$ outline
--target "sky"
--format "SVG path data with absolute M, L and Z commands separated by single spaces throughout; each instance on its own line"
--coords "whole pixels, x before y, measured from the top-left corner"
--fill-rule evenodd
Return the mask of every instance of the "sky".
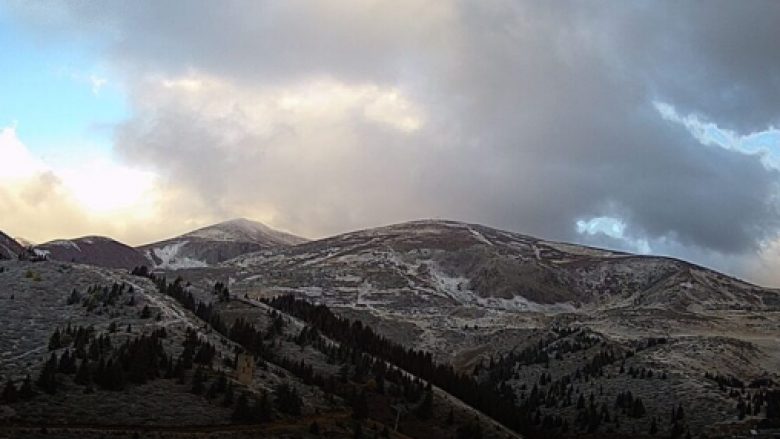
M 474 222 L 544 238 L 689 260 L 765 285 L 780 286 L 780 5 L 777 1 L 530 1 L 294 0 L 155 2 L 8 1 L 0 4 L 0 231 L 37 242 L 93 234 L 108 235 L 131 244 L 142 244 L 230 218 L 246 217 L 310 238 L 415 219 L 443 218 Z

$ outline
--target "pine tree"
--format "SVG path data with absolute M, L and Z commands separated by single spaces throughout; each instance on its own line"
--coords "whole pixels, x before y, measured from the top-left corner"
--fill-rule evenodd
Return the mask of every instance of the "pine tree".
M 278 409 L 283 413 L 297 416 L 301 414 L 301 408 L 303 403 L 296 389 L 287 383 L 281 383 L 275 388 L 276 401 Z
M 107 390 L 118 391 L 124 390 L 126 385 L 126 379 L 123 367 L 120 362 L 116 361 L 110 360 L 106 366 L 105 373 L 105 386 Z
M 217 381 L 215 381 L 209 386 L 208 390 L 205 395 L 208 400 L 213 400 L 218 394 L 218 386 Z
M 177 379 L 177 383 L 181 384 L 185 384 L 187 380 L 186 371 L 185 365 L 181 358 L 179 358 L 176 363 L 174 370 L 174 375 Z
M 31 399 L 36 395 L 33 389 L 31 377 L 28 374 L 24 380 L 23 380 L 21 388 L 19 390 L 19 398 L 22 400 L 27 400 Z
M 681 437 L 684 431 L 684 429 L 681 423 L 677 422 L 675 422 L 672 426 L 670 435 L 671 439 L 676 439 Z
M 83 359 L 81 362 L 74 380 L 76 384 L 82 385 L 86 385 L 90 384 L 91 380 L 91 376 L 87 360 Z
M 269 422 L 273 419 L 272 410 L 271 400 L 268 391 L 264 390 L 259 401 L 257 405 L 257 419 L 261 422 Z
M 56 329 L 54 333 L 51 336 L 48 343 L 48 350 L 51 351 L 59 349 L 62 347 L 61 340 L 61 334 L 59 329 Z
M 223 393 L 226 391 L 229 384 L 226 376 L 223 371 L 219 376 L 216 381 L 216 389 L 218 393 Z
M 58 368 L 56 353 L 52 352 L 50 359 L 46 363 L 40 374 L 36 383 L 39 387 L 47 393 L 52 394 L 56 393 L 57 385 L 56 373 Z
M 58 372 L 64 374 L 71 374 L 76 372 L 76 368 L 75 357 L 71 356 L 70 350 L 66 349 L 62 355 L 59 361 L 58 366 Z
M 432 390 L 430 390 L 425 392 L 422 402 L 416 411 L 416 415 L 423 420 L 427 420 L 431 418 L 433 410 L 433 394 Z
M 201 395 L 204 390 L 204 379 L 203 372 L 199 366 L 195 372 L 192 379 L 192 383 L 191 392 L 197 395 Z
M 677 413 L 676 419 L 677 421 L 681 421 L 685 419 L 685 414 L 683 408 L 681 404 L 679 404 L 677 410 L 676 415 Z
M 233 413 L 232 418 L 235 422 L 242 423 L 250 423 L 253 417 L 251 408 L 249 403 L 249 399 L 246 393 L 241 393 L 235 405 Z
M 3 391 L 2 397 L 3 401 L 7 404 L 13 404 L 19 400 L 19 393 L 13 381 L 9 378 L 6 383 L 6 385 Z
M 353 405 L 353 409 L 352 418 L 358 420 L 362 420 L 368 417 L 369 409 L 368 404 L 368 400 L 365 391 L 361 391 L 354 400 Z

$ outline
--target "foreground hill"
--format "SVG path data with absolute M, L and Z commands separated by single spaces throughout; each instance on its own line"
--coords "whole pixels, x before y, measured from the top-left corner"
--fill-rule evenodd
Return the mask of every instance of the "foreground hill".
M 330 437 L 335 438 L 371 437 L 444 439 L 454 437 L 515 438 L 519 436 L 439 389 L 433 388 L 383 359 L 363 351 L 362 345 L 323 337 L 295 317 L 261 303 L 233 298 L 223 284 L 213 281 L 207 290 L 185 287 L 187 282 L 112 269 L 58 262 L 1 261 L 0 266 L 0 298 L 4 309 L 3 330 L 0 334 L 0 437 L 124 437 L 231 438 L 235 437 L 302 438 Z M 238 353 L 249 354 L 254 360 L 252 374 L 240 379 L 236 373 Z
M 611 410 L 622 391 L 644 400 L 644 409 L 654 415 L 625 419 L 608 429 L 630 435 L 650 432 L 653 417 L 667 416 L 673 400 L 685 406 L 689 414 L 684 427 L 695 434 L 723 422 L 738 421 L 747 401 L 722 384 L 730 376 L 736 383 L 777 383 L 780 366 L 780 295 L 777 290 L 762 288 L 700 266 L 670 258 L 636 255 L 554 242 L 477 225 L 446 221 L 418 221 L 341 235 L 288 248 L 281 248 L 245 255 L 222 264 L 223 277 L 232 279 L 231 290 L 238 295 L 263 299 L 287 293 L 326 305 L 343 317 L 360 320 L 379 330 L 383 335 L 403 345 L 431 352 L 438 361 L 454 366 L 504 390 L 513 389 L 520 401 L 535 405 L 529 391 L 535 386 L 547 394 L 551 405 L 540 415 L 561 416 L 573 423 L 588 417 L 567 403 L 585 385 L 593 390 L 597 411 L 603 404 Z M 672 424 L 657 426 L 661 434 L 672 434 Z M 760 402 L 764 391 L 757 384 L 755 400 Z
M 759 287 L 680 260 L 628 254 L 549 241 L 481 226 L 448 221 L 418 221 L 346 234 L 296 245 L 278 245 L 207 267 L 122 271 L 65 263 L 13 261 L 0 262 L 0 299 L 5 298 L 10 330 L 3 334 L 0 374 L 19 382 L 26 372 L 41 378 L 33 385 L 42 397 L 10 403 L 12 434 L 38 422 L 58 425 L 78 437 L 93 419 L 101 425 L 96 434 L 114 434 L 104 424 L 123 425 L 130 431 L 186 433 L 199 418 L 198 431 L 229 438 L 242 431 L 248 437 L 318 437 L 313 431 L 343 437 L 381 436 L 427 438 L 552 437 L 734 437 L 757 427 L 780 426 L 780 312 L 778 291 Z M 77 353 L 95 377 L 95 397 L 70 368 L 45 374 L 48 350 L 64 356 L 63 346 L 51 348 L 45 331 L 72 323 L 96 325 L 95 335 L 112 338 L 102 357 L 100 345 Z M 252 353 L 257 361 L 255 380 L 246 387 L 233 383 L 236 394 L 250 395 L 249 413 L 234 398 L 224 411 L 218 376 L 230 374 L 237 351 Z M 160 342 L 166 354 L 157 362 L 133 361 L 125 342 L 142 333 L 151 336 L 161 327 L 172 334 Z M 128 383 L 119 391 L 105 376 L 120 363 Z M 47 395 L 53 378 L 67 392 Z M 151 410 L 131 411 L 141 401 L 155 401 Z M 85 287 L 94 281 L 115 284 L 99 289 Z M 72 328 L 65 339 L 75 344 Z M 133 424 L 150 416 L 146 426 Z
M 15 240 L 1 231 L 0 232 L 0 259 L 12 259 L 17 257 L 23 251 L 23 247 Z
M 222 262 L 240 255 L 272 248 L 291 246 L 302 243 L 308 240 L 293 235 L 275 230 L 261 223 L 244 219 L 235 219 L 193 231 L 178 237 L 142 246 L 138 248 L 147 258 L 153 267 L 165 269 L 174 269 L 200 267 L 205 267 Z
M 121 268 L 130 270 L 138 266 L 149 264 L 143 255 L 133 248 L 110 238 L 98 236 L 89 236 L 80 238 L 65 240 L 57 240 L 34 246 L 34 250 L 37 254 L 45 256 L 52 260 L 79 263 L 109 268 Z

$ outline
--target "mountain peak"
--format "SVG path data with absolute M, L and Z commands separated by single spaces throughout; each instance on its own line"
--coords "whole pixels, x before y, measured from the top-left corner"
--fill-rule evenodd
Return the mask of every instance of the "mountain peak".
M 47 255 L 50 259 L 71 262 L 80 263 L 111 268 L 118 268 L 131 269 L 137 266 L 145 265 L 146 260 L 138 251 L 112 238 L 101 236 L 92 235 L 71 239 L 63 239 L 55 240 L 34 246 L 36 252 Z
M 292 245 L 307 241 L 305 239 L 273 229 L 263 223 L 245 218 L 236 218 L 201 228 L 183 235 L 184 237 L 205 239 L 215 241 L 267 242 L 271 241 L 287 245 Z
M 235 218 L 221 222 L 215 225 L 250 225 L 255 226 L 260 225 L 264 227 L 268 227 L 264 223 L 243 217 L 238 217 L 240 218 Z
M 307 241 L 306 239 L 276 230 L 260 222 L 244 218 L 236 218 L 198 229 L 177 237 L 143 246 L 139 248 L 156 267 L 175 269 L 182 268 L 200 267 L 217 264 L 240 255 L 277 247 L 283 247 L 299 244 Z

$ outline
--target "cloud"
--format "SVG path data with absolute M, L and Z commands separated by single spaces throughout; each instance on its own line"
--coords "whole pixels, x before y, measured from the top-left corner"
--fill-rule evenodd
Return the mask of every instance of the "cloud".
M 407 219 L 439 216 L 479 222 L 553 239 L 588 242 L 601 236 L 578 233 L 577 222 L 605 216 L 624 223 L 624 238 L 745 275 L 772 254 L 764 249 L 778 238 L 778 170 L 765 166 L 765 157 L 732 148 L 708 148 L 683 125 L 659 113 L 656 102 L 732 133 L 758 133 L 780 125 L 780 58 L 775 56 L 780 6 L 771 0 L 740 3 L 716 0 L 705 9 L 681 2 L 607 2 L 586 5 L 576 2 L 422 2 L 272 0 L 261 2 L 197 2 L 186 6 L 164 2 L 68 2 L 43 13 L 22 3 L 16 9 L 31 27 L 103 41 L 113 78 L 124 81 L 135 116 L 116 127 L 115 150 L 124 162 L 149 168 L 160 176 L 167 203 L 161 208 L 184 220 L 248 215 L 305 235 L 320 236 Z
M 108 79 L 100 77 L 92 73 L 89 78 L 92 85 L 92 90 L 93 94 L 98 95 L 100 92 L 101 88 L 108 84 Z
M 164 217 L 158 206 L 170 194 L 166 194 L 153 175 L 146 171 L 140 171 L 103 159 L 68 167 L 53 169 L 35 156 L 17 136 L 15 128 L 10 127 L 0 130 L 0 199 L 0 211 L 4 212 L 0 222 L 0 230 L 37 242 L 44 242 L 57 237 L 66 238 L 98 234 L 113 236 L 136 244 L 157 236 L 157 231 L 152 232 L 147 229 L 147 225 L 156 223 L 162 232 L 182 231 L 174 224 L 165 224 Z

